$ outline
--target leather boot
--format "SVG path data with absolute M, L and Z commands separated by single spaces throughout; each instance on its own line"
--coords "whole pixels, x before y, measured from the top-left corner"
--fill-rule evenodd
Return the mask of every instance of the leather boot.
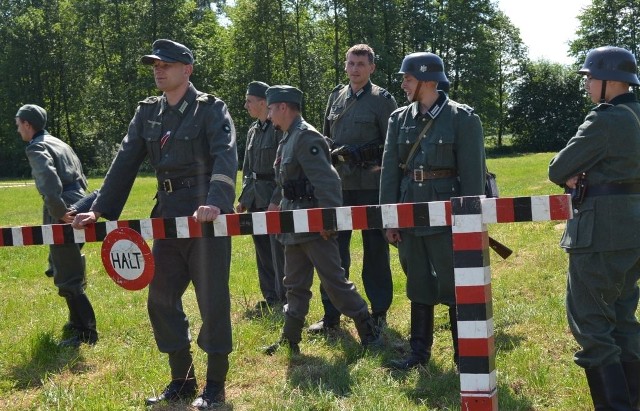
M 285 314 L 285 322 L 280 340 L 273 344 L 262 349 L 265 355 L 273 355 L 282 346 L 288 346 L 290 354 L 299 354 L 300 352 L 299 343 L 301 340 L 302 329 L 304 325 L 304 321 L 293 317 L 286 313 Z
M 98 333 L 96 327 L 96 322 L 95 313 L 91 304 L 86 294 L 82 293 L 77 295 L 66 297 L 70 308 L 70 312 L 73 312 L 79 322 L 76 335 L 59 343 L 59 347 L 78 347 L 83 343 L 94 345 L 98 342 Z
M 622 365 L 626 379 L 630 399 L 633 411 L 640 411 L 640 361 L 635 362 L 622 362 Z
M 382 346 L 382 337 L 380 328 L 376 326 L 376 325 L 371 315 L 367 312 L 366 314 L 360 318 L 354 318 L 355 326 L 361 341 L 362 346 L 365 347 Z
M 590 390 L 593 403 L 596 411 L 628 411 L 632 409 L 627 383 L 623 367 L 621 363 L 614 363 L 603 366 L 584 369 Z
M 400 370 L 408 370 L 427 363 L 430 358 L 433 341 L 434 313 L 434 306 L 416 303 L 411 302 L 411 330 L 410 341 L 411 354 L 406 358 L 392 361 L 390 364 L 392 368 Z
M 459 358 L 458 335 L 457 318 L 456 305 L 450 306 L 448 310 L 449 312 L 450 325 L 452 338 L 454 355 L 453 356 L 454 363 L 459 373 Z

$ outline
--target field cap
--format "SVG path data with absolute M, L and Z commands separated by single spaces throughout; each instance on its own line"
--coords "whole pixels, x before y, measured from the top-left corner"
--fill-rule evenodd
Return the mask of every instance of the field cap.
M 269 105 L 273 103 L 287 102 L 296 103 L 301 106 L 302 102 L 302 91 L 294 87 L 286 85 L 276 85 L 268 88 L 266 92 L 267 104 Z
M 259 81 L 252 81 L 248 86 L 246 94 L 249 95 L 255 96 L 261 98 L 266 98 L 266 92 L 269 87 L 269 85 L 263 82 Z
M 186 64 L 193 64 L 194 60 L 191 50 L 182 44 L 166 39 L 157 39 L 152 46 L 152 54 L 143 56 L 141 62 L 148 65 L 153 64 L 155 60 L 159 60 L 172 63 L 175 62 L 180 62 Z
M 33 104 L 27 104 L 20 107 L 15 117 L 19 118 L 22 120 L 28 121 L 33 127 L 36 131 L 40 131 L 46 126 L 47 118 L 47 113 L 45 109 L 37 105 Z

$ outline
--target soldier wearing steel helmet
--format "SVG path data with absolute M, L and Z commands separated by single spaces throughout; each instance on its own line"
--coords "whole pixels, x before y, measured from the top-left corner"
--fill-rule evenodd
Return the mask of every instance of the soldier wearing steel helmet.
M 617 47 L 605 46 L 590 51 L 578 73 L 586 77 L 585 88 L 593 103 L 600 103 L 591 110 L 565 148 L 554 157 L 549 166 L 549 180 L 573 191 L 574 218 L 568 221 L 560 244 L 569 254 L 566 306 L 569 327 L 581 348 L 575 353 L 574 360 L 585 371 L 595 409 L 640 410 L 640 325 L 635 317 L 640 291 L 637 284 L 640 274 L 640 157 L 640 105 L 629 87 L 640 85 L 635 57 L 627 50 Z
M 396 110 L 390 116 L 382 163 L 380 204 L 439 201 L 448 200 L 453 197 L 479 195 L 484 194 L 484 164 L 485 160 L 483 131 L 480 120 L 470 107 L 451 100 L 442 89 L 448 84 L 441 58 L 433 53 L 419 52 L 405 56 L 399 74 L 403 75 L 402 87 L 410 104 Z M 454 349 L 454 360 L 457 364 L 457 331 L 451 227 L 425 227 L 406 229 L 386 229 L 387 241 L 398 245 L 400 260 L 407 277 L 407 295 L 411 303 L 410 355 L 392 363 L 393 368 L 410 369 L 427 363 L 430 357 L 433 340 L 434 308 L 436 304 L 448 305 Z

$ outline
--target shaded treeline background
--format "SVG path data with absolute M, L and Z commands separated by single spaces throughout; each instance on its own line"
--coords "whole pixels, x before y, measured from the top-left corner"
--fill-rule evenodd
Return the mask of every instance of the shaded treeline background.
M 192 79 L 197 88 L 222 98 L 228 105 L 237 126 L 239 153 L 242 157 L 246 130 L 251 121 L 243 108 L 247 82 L 258 79 L 271 84 L 292 84 L 305 92 L 304 117 L 319 128 L 328 96 L 335 84 L 345 82 L 344 55 L 349 46 L 363 42 L 371 45 L 378 56 L 374 82 L 390 91 L 401 105 L 405 102 L 397 72 L 403 57 L 413 51 L 431 51 L 442 56 L 451 85 L 450 97 L 473 107 L 482 119 L 486 135 L 497 148 L 503 145 L 503 136 L 511 135 L 510 145 L 521 151 L 553 151 L 561 148 L 574 133 L 589 106 L 575 71 L 590 48 L 608 44 L 627 48 L 637 55 L 640 20 L 640 0 L 596 0 L 580 14 L 580 28 L 570 50 L 576 64 L 569 67 L 546 61 L 530 61 L 517 29 L 491 0 L 381 0 L 365 1 L 343 0 L 237 0 L 233 1 L 171 0 L 0 0 L 0 176 L 28 176 L 29 168 L 23 153 L 23 145 L 15 130 L 14 114 L 23 103 L 38 103 L 49 111 L 48 131 L 74 146 L 89 173 L 98 175 L 107 169 L 140 99 L 157 94 L 150 68 L 139 63 L 139 57 L 149 52 L 154 38 L 172 38 L 192 48 L 197 61 Z M 554 30 L 541 21 L 540 30 Z

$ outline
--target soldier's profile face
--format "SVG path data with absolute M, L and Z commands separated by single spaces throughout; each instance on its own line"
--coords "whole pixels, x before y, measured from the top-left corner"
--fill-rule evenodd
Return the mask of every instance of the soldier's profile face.
M 282 103 L 273 103 L 268 106 L 268 119 L 270 119 L 273 125 L 276 130 L 281 130 L 282 118 L 282 111 L 281 109 Z
M 415 101 L 419 97 L 414 95 L 417 90 L 417 87 L 419 82 L 416 77 L 410 74 L 406 73 L 403 76 L 403 80 L 401 86 L 402 89 L 405 93 L 406 97 L 408 101 Z
M 169 92 L 174 90 L 185 84 L 188 80 L 192 70 L 192 66 L 177 62 L 167 62 L 159 60 L 156 60 L 153 65 L 153 69 L 155 82 L 158 89 L 164 92 Z
M 600 101 L 600 97 L 602 86 L 602 81 L 594 78 L 590 75 L 586 75 L 584 78 L 584 89 L 588 93 L 590 98 L 593 103 L 597 103 Z
M 25 121 L 23 121 L 19 118 L 16 117 L 15 120 L 17 131 L 23 141 L 27 142 L 31 140 L 31 136 L 28 127 L 29 123 Z
M 259 118 L 261 113 L 262 113 L 266 104 L 266 100 L 264 98 L 260 98 L 252 95 L 247 94 L 245 100 L 244 108 L 248 111 L 249 115 L 253 118 Z
M 357 55 L 353 53 L 349 53 L 345 62 L 345 71 L 349 78 L 350 82 L 356 85 L 361 86 L 367 83 L 371 75 L 375 69 L 375 64 L 369 62 L 368 55 Z

